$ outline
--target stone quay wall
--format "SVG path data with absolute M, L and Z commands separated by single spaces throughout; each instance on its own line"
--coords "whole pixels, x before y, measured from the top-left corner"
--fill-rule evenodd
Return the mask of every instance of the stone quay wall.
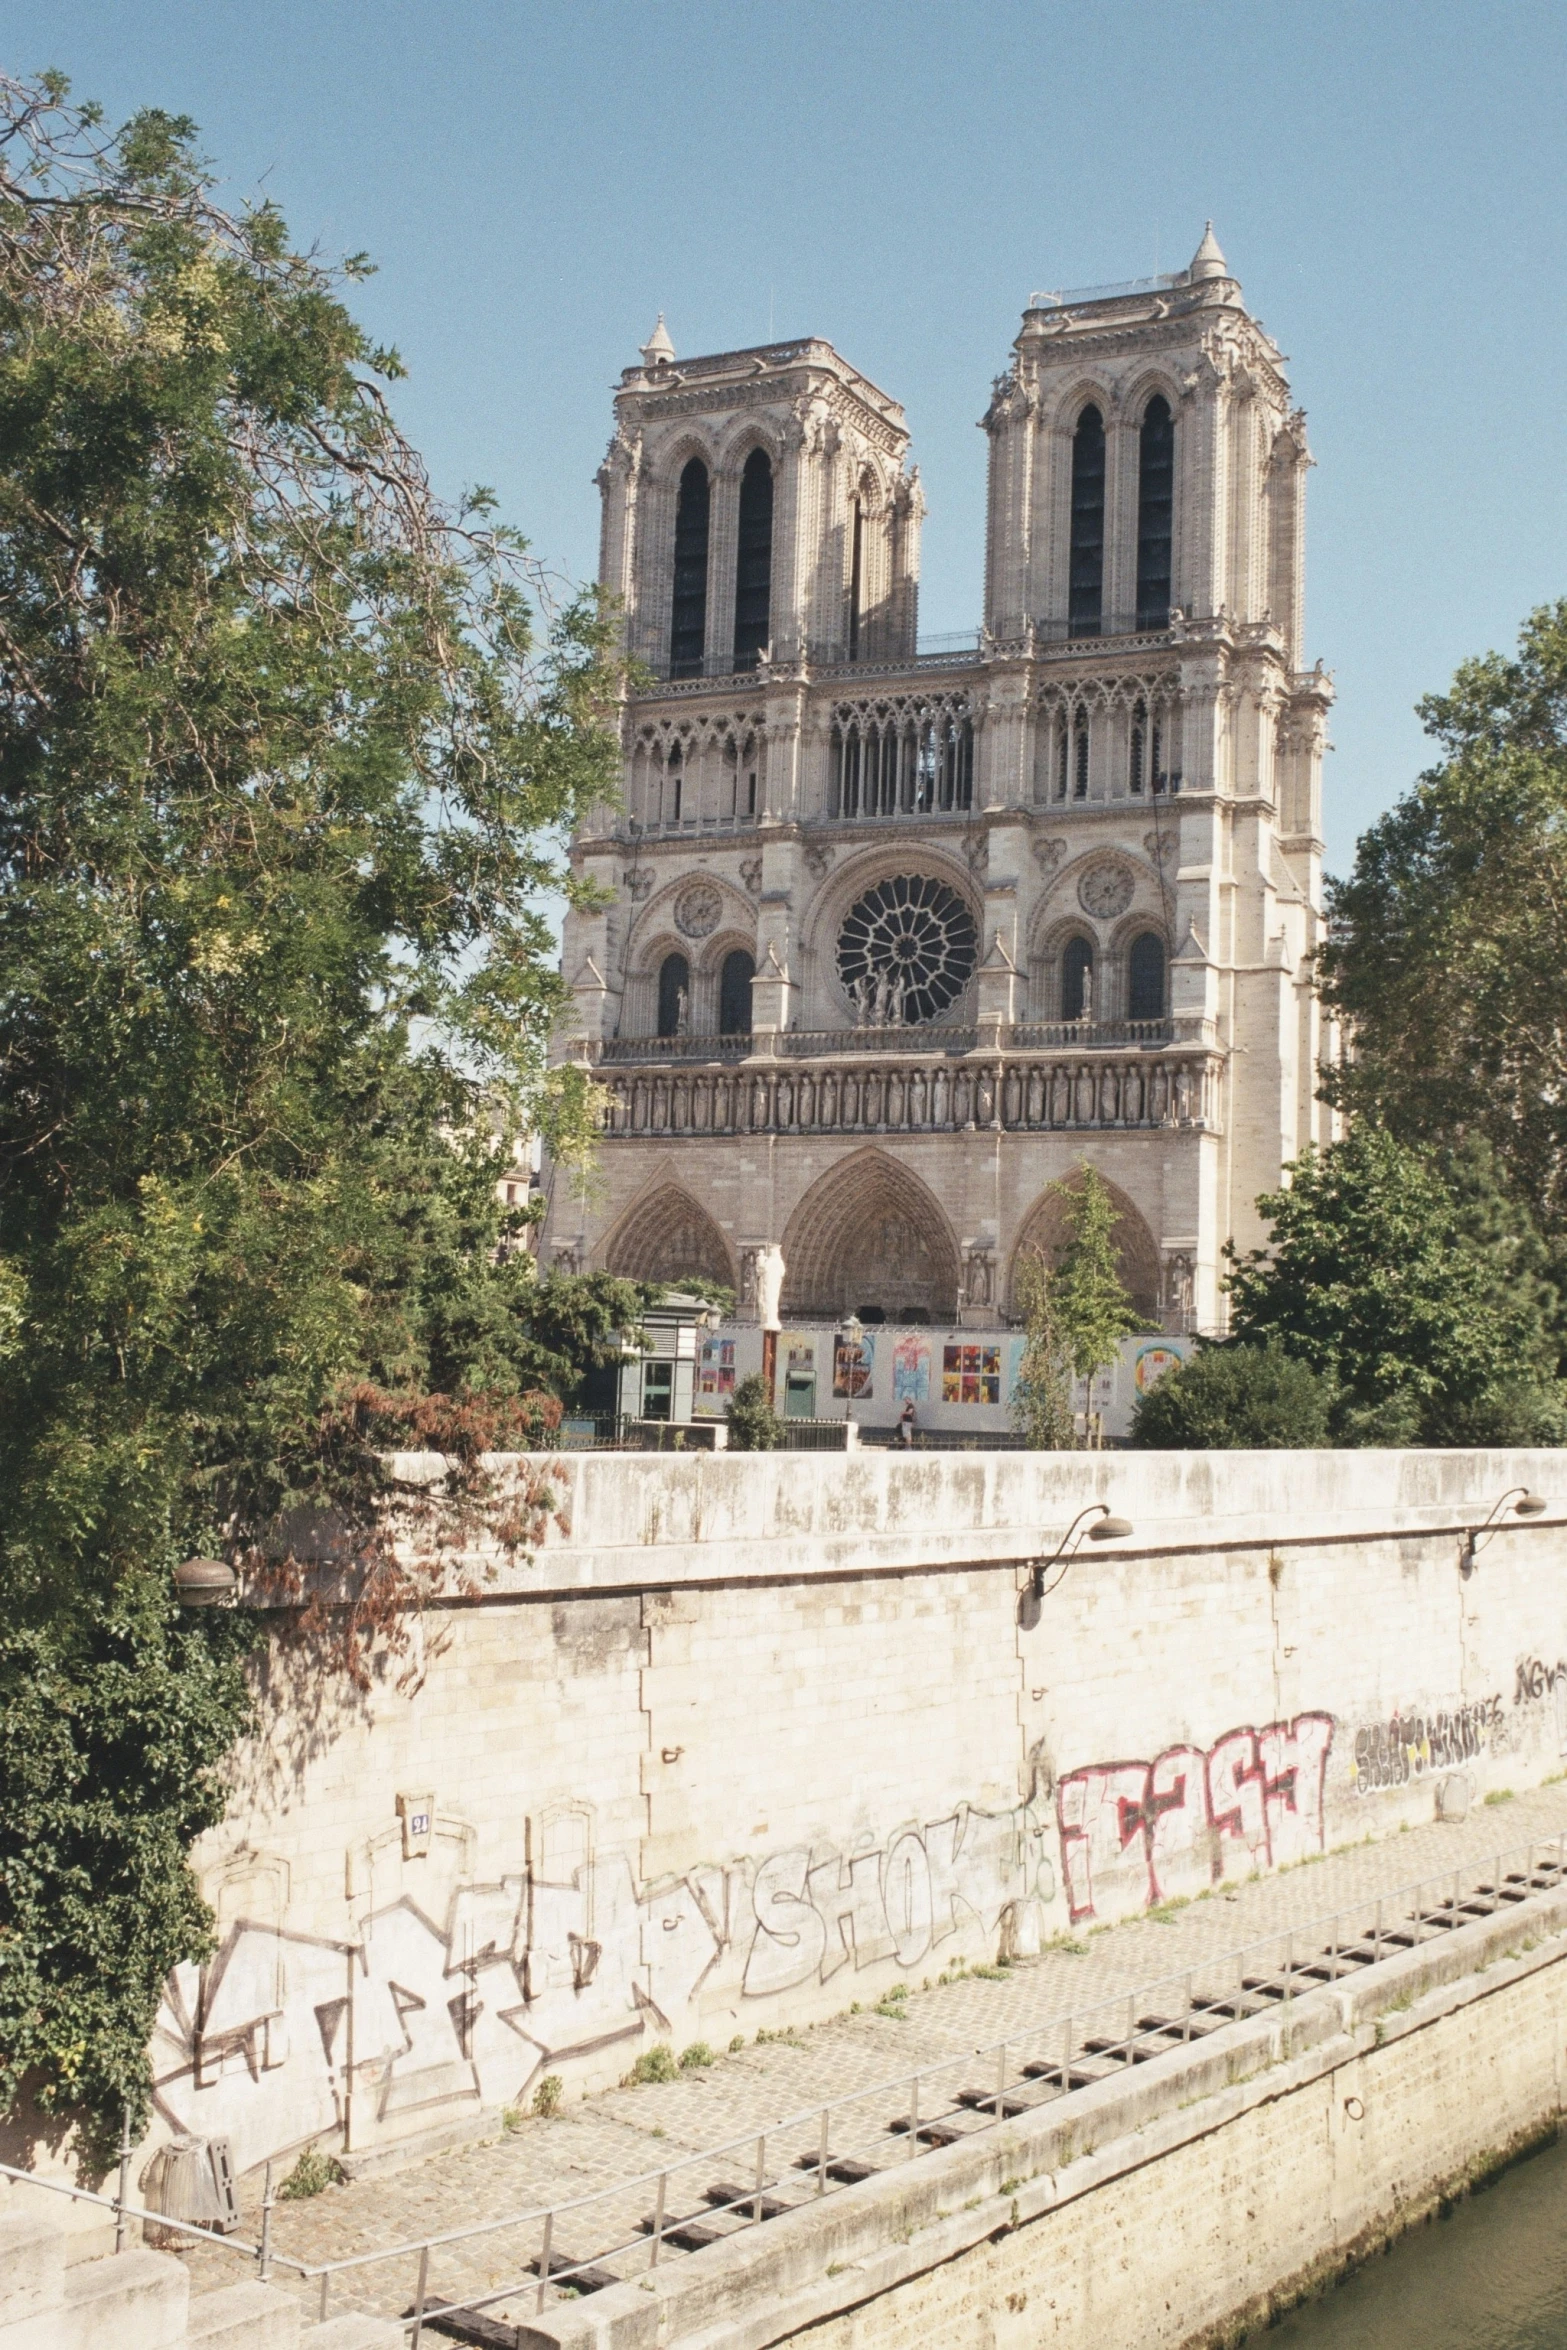
M 1239 2341 L 1515 2157 L 1557 2136 L 1567 2104 L 1567 1894 L 1545 1892 L 1352 1977 L 1101 2080 L 1060 2113 L 1050 2105 L 858 2183 L 637 2280 L 548 2308 L 518 2328 L 518 2350 L 883 2350 L 961 2341 L 993 2350 L 1091 2350 L 1133 2342 L 1142 2350 L 1216 2350 Z
M 1567 1511 L 1560 1454 L 1386 1453 L 543 1456 L 557 1512 L 532 1553 L 470 1559 L 479 1595 L 437 1601 L 419 1623 L 410 1687 L 390 1673 L 367 1695 L 304 1675 L 284 1642 L 261 1665 L 261 1726 L 234 1759 L 229 1814 L 196 1853 L 220 1937 L 213 1961 L 172 1978 L 153 2047 L 160 2130 L 230 2138 L 239 2170 L 313 2143 L 362 2154 L 474 2135 L 553 2072 L 572 2096 L 621 2076 L 643 2049 L 805 2023 L 961 1960 L 988 1958 L 1432 1817 L 1433 1810 L 1559 1775 L 1567 1748 Z M 1096 1502 L 1132 1522 L 1129 1536 L 1076 1548 L 1033 1597 L 1031 1569 Z M 1505 1519 L 1463 1572 L 1463 1532 L 1522 1487 L 1546 1496 L 1544 1516 Z

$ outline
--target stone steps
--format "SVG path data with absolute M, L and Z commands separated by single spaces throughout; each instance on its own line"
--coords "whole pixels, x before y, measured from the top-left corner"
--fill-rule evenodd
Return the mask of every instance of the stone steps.
M 285 2287 L 244 2278 L 192 2298 L 189 2271 L 171 2254 L 140 2248 L 79 2258 L 83 2237 L 45 2191 L 17 2187 L 0 2215 L 0 2350 L 126 2350 L 402 2350 L 403 2330 L 392 2321 L 350 2312 L 319 2326 L 306 2323 L 301 2303 Z

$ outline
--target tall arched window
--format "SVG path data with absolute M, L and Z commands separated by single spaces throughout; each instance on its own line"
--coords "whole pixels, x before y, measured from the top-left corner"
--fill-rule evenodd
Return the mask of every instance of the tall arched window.
M 686 955 L 677 952 L 666 955 L 660 967 L 658 981 L 658 1037 L 672 1038 L 687 1031 L 689 1020 L 690 970 Z
M 1149 403 L 1141 426 L 1139 448 L 1139 492 L 1136 621 L 1139 629 L 1162 629 L 1168 626 L 1171 599 L 1174 469 L 1174 427 L 1169 404 L 1158 394 Z
M 1163 941 L 1157 934 L 1146 932 L 1134 938 L 1128 956 L 1128 1017 L 1134 1020 L 1157 1020 L 1163 1018 L 1165 1011 L 1165 954 Z
M 1079 705 L 1074 713 L 1073 761 L 1073 798 L 1084 801 L 1088 796 L 1090 769 L 1090 729 L 1087 709 Z
M 1069 593 L 1069 635 L 1075 637 L 1099 636 L 1102 622 L 1106 453 L 1103 419 L 1097 406 L 1086 406 L 1077 424 L 1073 445 Z
M 739 501 L 733 665 L 736 671 L 751 669 L 770 638 L 770 582 L 773 512 L 773 470 L 765 451 L 757 447 L 749 456 L 742 472 Z
M 1128 787 L 1132 794 L 1141 794 L 1144 789 L 1147 731 L 1147 713 L 1145 704 L 1140 698 L 1133 709 L 1129 733 Z
M 1076 1021 L 1090 1015 L 1093 951 L 1090 942 L 1083 937 L 1075 937 L 1068 942 L 1062 957 L 1061 974 L 1061 1015 L 1063 1020 Z
M 750 1035 L 752 1026 L 751 984 L 755 969 L 753 957 L 745 950 L 735 950 L 726 956 L 721 968 L 719 1028 L 721 1035 Z
M 861 612 L 863 593 L 864 513 L 861 498 L 857 495 L 852 502 L 850 578 L 848 593 L 848 648 L 850 662 L 859 660 Z
M 672 677 L 701 676 L 705 651 L 710 485 L 707 469 L 699 458 L 691 458 L 681 476 L 676 507 L 670 664 Z

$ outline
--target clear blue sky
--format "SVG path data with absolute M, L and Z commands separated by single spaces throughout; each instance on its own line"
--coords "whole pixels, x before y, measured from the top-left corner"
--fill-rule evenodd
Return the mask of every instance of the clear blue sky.
M 975 427 L 1031 289 L 1116 280 L 1185 264 L 1209 214 L 1251 304 L 1287 353 L 1319 466 L 1309 492 L 1308 641 L 1339 682 L 1327 795 L 1330 862 L 1345 865 L 1359 829 L 1416 775 L 1427 750 L 1411 706 L 1468 652 L 1510 643 L 1530 606 L 1567 591 L 1567 9 L 1534 0 L 1326 5 L 886 0 L 571 0 L 99 0 L 0 0 L 4 58 L 13 72 L 57 64 L 116 117 L 146 102 L 193 114 L 234 195 L 266 185 L 303 241 L 373 252 L 381 268 L 357 306 L 411 365 L 401 410 L 444 487 L 487 481 L 539 550 L 582 577 L 596 561 L 596 469 L 609 433 L 609 387 L 662 308 L 684 354 L 809 332 L 825 335 L 907 407 L 928 496 L 921 625 L 928 633 L 974 625 L 979 614 L 985 442 Z

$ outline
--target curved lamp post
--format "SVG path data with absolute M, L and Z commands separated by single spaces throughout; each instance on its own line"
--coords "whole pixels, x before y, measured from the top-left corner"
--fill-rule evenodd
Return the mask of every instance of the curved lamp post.
M 1467 1529 L 1460 1543 L 1458 1563 L 1461 1576 L 1467 1581 L 1475 1570 L 1478 1549 L 1498 1531 L 1503 1514 L 1510 1509 L 1513 1516 L 1526 1520 L 1540 1517 L 1548 1507 L 1546 1499 L 1526 1487 L 1516 1487 L 1503 1494 L 1493 1505 L 1485 1520 L 1477 1527 Z
M 1135 1529 L 1130 1521 L 1111 1512 L 1108 1503 L 1096 1502 L 1085 1507 L 1072 1522 L 1057 1549 L 1049 1558 L 1036 1561 L 1031 1572 L 1030 1596 L 1036 1606 L 1047 1593 L 1046 1578 L 1051 1568 L 1061 1564 L 1062 1572 L 1048 1588 L 1054 1590 L 1063 1578 L 1065 1569 L 1085 1538 L 1095 1542 L 1126 1539 Z

